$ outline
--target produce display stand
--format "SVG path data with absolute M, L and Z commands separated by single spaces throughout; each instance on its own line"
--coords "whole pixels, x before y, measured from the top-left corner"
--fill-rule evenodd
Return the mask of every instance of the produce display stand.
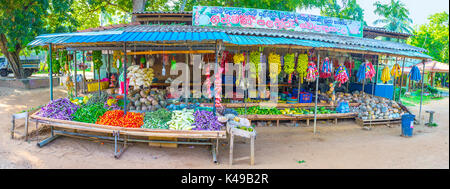
M 217 159 L 219 139 L 226 139 L 226 131 L 189 131 L 167 130 L 154 129 L 136 128 L 127 128 L 78 122 L 74 121 L 61 120 L 48 118 L 38 116 L 37 112 L 30 116 L 32 122 L 33 120 L 36 124 L 40 123 L 51 126 L 51 136 L 37 143 L 38 147 L 42 147 L 49 143 L 60 136 L 67 136 L 114 141 L 114 157 L 118 159 L 127 148 L 129 142 L 140 142 L 149 143 L 153 142 L 160 143 L 170 143 L 194 145 L 206 145 L 211 147 L 212 158 L 214 163 L 218 163 Z M 136 137 L 162 137 L 182 139 L 190 139 L 190 141 L 176 141 L 154 140 L 140 139 Z M 99 134 L 90 134 L 80 133 L 80 131 L 87 132 L 93 132 Z M 75 130 L 73 133 L 65 130 Z
M 314 107 L 315 104 L 313 103 L 298 103 L 294 104 L 278 103 L 263 103 L 265 102 L 261 103 L 222 103 L 223 106 L 227 108 L 241 108 L 245 107 L 262 106 L 267 107 L 286 108 L 290 108 L 309 107 Z M 318 107 L 336 107 L 336 105 L 332 105 L 328 103 L 318 103 Z M 349 106 L 355 107 L 360 105 L 360 103 L 349 103 Z M 203 105 L 208 106 L 212 106 L 212 104 L 210 103 L 202 103 Z
M 389 127 L 393 126 L 391 125 L 396 125 L 401 124 L 401 118 L 391 119 L 382 119 L 368 120 L 364 120 L 358 117 L 356 117 L 356 123 L 361 126 L 370 126 L 381 125 L 385 125 Z
M 311 119 L 314 119 L 314 114 L 302 114 L 290 115 L 286 114 L 284 115 L 243 115 L 241 116 L 250 120 L 248 121 L 266 121 L 270 122 L 272 121 L 276 121 L 276 126 L 279 127 L 279 122 L 282 121 L 294 121 L 306 120 L 306 122 L 307 126 L 311 125 L 309 123 Z M 340 119 L 350 119 L 355 118 L 357 117 L 357 113 L 335 113 L 333 114 L 317 114 L 316 119 L 325 120 L 334 120 L 334 124 L 337 124 L 337 120 Z

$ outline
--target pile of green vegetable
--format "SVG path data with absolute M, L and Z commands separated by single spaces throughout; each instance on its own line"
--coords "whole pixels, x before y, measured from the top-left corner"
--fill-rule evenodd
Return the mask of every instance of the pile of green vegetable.
M 98 94 L 100 93 L 96 93 L 92 95 L 93 96 L 89 98 L 86 104 L 87 105 L 97 104 L 99 103 L 104 104 L 108 99 L 108 94 L 104 93 Z
M 97 119 L 101 116 L 105 114 L 108 110 L 109 109 L 104 108 L 104 104 L 102 103 L 93 103 L 95 104 L 91 104 L 85 105 L 80 108 L 72 115 L 73 117 L 73 121 L 76 121 L 88 123 L 96 123 Z
M 262 108 L 258 106 L 255 106 L 247 108 L 247 112 L 246 113 L 245 108 L 239 108 L 235 109 L 237 113 L 241 115 L 245 114 L 254 115 L 252 114 L 265 115 L 277 115 L 281 114 L 281 111 L 274 107 L 275 108 Z
M 143 128 L 158 129 L 169 129 L 169 126 L 166 124 L 171 120 L 172 116 L 172 112 L 168 111 L 165 109 L 162 108 L 155 111 L 146 113 L 144 119 L 144 125 L 141 127 Z

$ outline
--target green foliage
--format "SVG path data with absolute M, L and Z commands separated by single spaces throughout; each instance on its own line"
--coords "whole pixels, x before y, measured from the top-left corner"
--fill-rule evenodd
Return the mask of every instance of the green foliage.
M 430 16 L 428 18 L 429 23 L 424 24 L 420 26 L 414 30 L 413 34 L 408 41 L 408 44 L 419 47 L 424 48 L 429 51 L 425 53 L 430 55 L 434 60 L 445 63 L 449 63 L 449 15 L 446 11 L 441 13 L 437 13 Z
M 382 4 L 378 1 L 373 4 L 376 8 L 374 11 L 375 14 L 381 17 L 381 18 L 374 21 L 374 24 L 384 24 L 383 27 L 389 30 L 406 33 L 411 33 L 413 29 L 411 28 L 412 20 L 409 16 L 409 11 L 403 3 L 398 0 L 392 0 L 386 4 Z
M 298 8 L 312 8 L 316 7 L 320 8 L 327 3 L 327 0 L 282 0 L 278 1 L 268 0 L 219 0 L 215 1 L 199 0 L 201 1 L 195 0 L 186 0 L 186 5 L 184 11 L 192 11 L 193 6 L 222 6 L 235 7 L 254 8 L 275 10 L 286 11 L 294 11 Z M 182 4 L 184 0 L 180 0 L 175 3 L 174 10 L 179 11 Z
M 325 16 L 341 18 L 342 19 L 346 19 L 355 20 L 363 22 L 364 25 L 367 25 L 364 20 L 364 11 L 356 1 L 357 0 L 341 0 L 342 4 L 342 7 L 338 2 L 338 0 L 328 0 L 328 1 L 321 9 L 321 15 Z

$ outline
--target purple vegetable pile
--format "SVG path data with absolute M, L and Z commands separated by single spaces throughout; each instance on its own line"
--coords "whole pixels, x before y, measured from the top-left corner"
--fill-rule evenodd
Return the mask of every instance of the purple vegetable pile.
M 76 112 L 79 107 L 71 102 L 69 99 L 65 98 L 61 98 L 59 99 L 51 101 L 48 105 L 47 105 L 41 108 L 40 112 L 37 115 L 44 117 L 63 120 L 72 120 L 73 118 L 72 114 Z
M 224 125 L 223 124 L 219 122 L 216 116 L 214 116 L 213 112 L 208 111 L 204 110 L 199 110 L 194 113 L 195 123 L 192 125 L 196 127 L 191 130 L 208 130 L 213 131 L 220 130 L 220 127 Z

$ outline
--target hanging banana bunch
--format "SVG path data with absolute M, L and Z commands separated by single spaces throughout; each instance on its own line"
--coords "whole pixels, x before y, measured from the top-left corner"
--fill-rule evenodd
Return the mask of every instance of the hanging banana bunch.
M 288 83 L 291 83 L 292 79 L 292 74 L 295 70 L 295 57 L 294 53 L 289 53 L 284 56 L 284 72 L 288 75 L 289 75 Z
M 241 53 L 236 53 L 233 57 L 234 63 L 237 64 L 241 64 L 239 67 L 239 73 L 237 74 L 236 85 L 237 86 L 239 86 L 239 81 L 240 83 L 242 73 L 241 68 L 242 62 L 244 62 L 244 55 Z
M 298 59 L 298 61 L 296 71 L 297 71 L 299 75 L 300 83 L 303 83 L 303 79 L 305 78 L 307 74 L 308 62 L 308 55 L 306 54 L 299 54 Z
M 272 52 L 273 53 L 270 53 L 268 58 L 269 68 L 269 77 L 273 80 L 275 80 L 280 72 L 281 72 L 281 62 L 280 55 L 277 54 Z
M 251 70 L 250 77 L 253 78 L 258 78 L 259 66 L 261 59 L 260 52 L 258 51 L 252 51 L 250 54 L 250 72 Z

